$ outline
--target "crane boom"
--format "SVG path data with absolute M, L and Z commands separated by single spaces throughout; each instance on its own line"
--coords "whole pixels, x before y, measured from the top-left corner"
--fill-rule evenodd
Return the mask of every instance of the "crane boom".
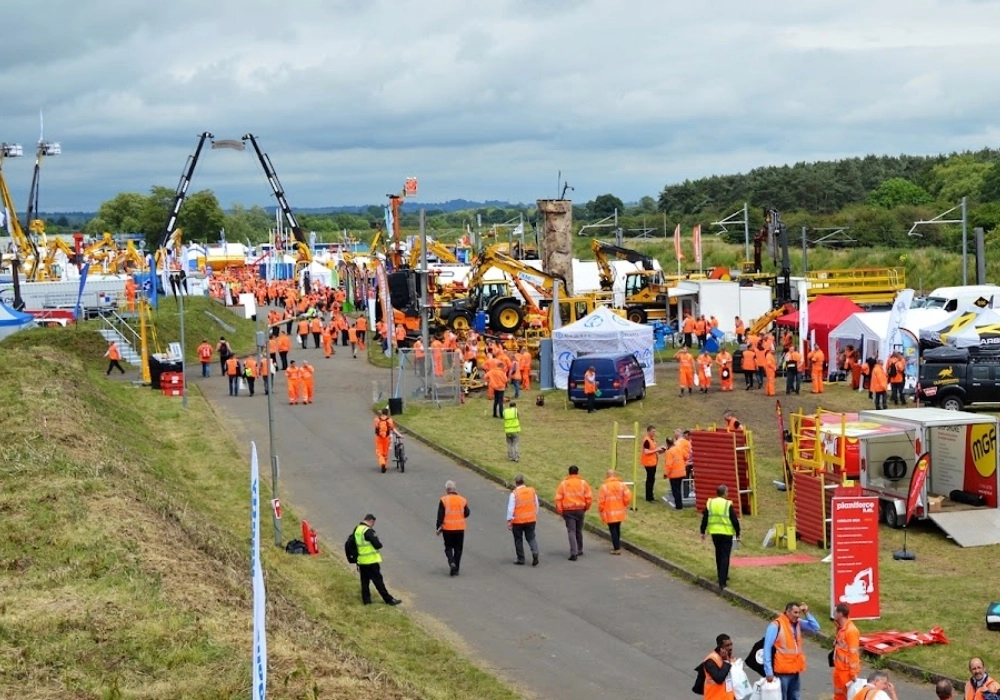
M 192 180 L 193 174 L 206 140 L 215 137 L 209 132 L 202 132 L 193 155 L 189 156 L 177 187 L 171 211 L 157 246 L 157 250 L 167 247 L 172 237 L 177 224 L 178 215 Z
M 282 186 L 268 155 L 261 150 L 254 135 L 247 132 L 242 138 L 243 141 L 249 141 L 263 169 L 284 217 L 290 228 L 294 237 L 301 261 L 306 262 L 311 261 L 311 254 L 305 234 L 299 225 L 287 200 Z
M 16 209 L 2 172 L 3 160 L 8 157 L 19 157 L 23 155 L 23 151 L 20 145 L 3 143 L 0 149 L 0 199 L 2 203 L 6 229 L 11 237 L 13 245 L 15 263 L 23 267 L 26 276 L 31 276 L 39 264 L 41 255 L 36 244 L 23 230 L 18 219 Z

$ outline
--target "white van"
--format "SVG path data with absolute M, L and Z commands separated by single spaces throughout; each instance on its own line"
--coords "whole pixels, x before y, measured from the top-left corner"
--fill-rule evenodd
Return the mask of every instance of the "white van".
M 935 309 L 941 309 L 951 312 L 974 306 L 981 308 L 1000 308 L 1000 285 L 967 285 L 965 286 L 943 287 L 933 290 L 923 301 L 922 308 Z

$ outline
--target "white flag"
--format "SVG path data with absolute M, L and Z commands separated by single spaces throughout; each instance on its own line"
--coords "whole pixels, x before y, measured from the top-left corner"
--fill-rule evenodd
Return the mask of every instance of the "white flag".
M 253 599 L 253 639 L 252 662 L 252 700 L 265 700 L 267 692 L 267 651 L 265 618 L 266 598 L 262 568 L 260 560 L 260 503 L 258 459 L 256 445 L 253 441 L 251 447 L 251 564 Z

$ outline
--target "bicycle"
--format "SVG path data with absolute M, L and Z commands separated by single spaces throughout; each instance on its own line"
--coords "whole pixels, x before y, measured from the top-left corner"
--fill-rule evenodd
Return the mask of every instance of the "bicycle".
M 393 449 L 395 465 L 400 472 L 405 472 L 406 460 L 405 447 L 402 438 L 397 436 L 393 440 Z

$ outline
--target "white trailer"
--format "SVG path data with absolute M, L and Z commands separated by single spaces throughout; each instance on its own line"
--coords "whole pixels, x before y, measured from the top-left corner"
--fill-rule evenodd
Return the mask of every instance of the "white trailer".
M 915 518 L 931 520 L 959 545 L 965 547 L 1000 543 L 1000 511 L 997 506 L 1000 489 L 1000 453 L 997 440 L 1000 423 L 995 415 L 944 410 L 937 408 L 907 408 L 879 411 L 864 411 L 859 414 L 857 437 L 860 463 L 859 482 L 861 486 L 877 494 L 882 505 L 881 513 L 884 521 L 892 527 L 902 527 L 905 516 L 906 503 L 917 460 L 925 452 L 930 453 L 930 465 L 920 495 Z M 981 498 L 983 505 L 977 506 L 962 502 L 960 493 Z
M 80 280 L 41 282 L 21 282 L 19 286 L 21 298 L 25 305 L 24 311 L 37 316 L 51 311 L 66 310 L 72 311 L 76 306 L 79 295 L 83 316 L 90 316 L 100 311 L 114 309 L 124 296 L 125 284 L 125 276 L 89 276 L 80 296 Z M 0 287 L 0 301 L 13 307 L 14 297 L 13 282 L 1 282 Z

